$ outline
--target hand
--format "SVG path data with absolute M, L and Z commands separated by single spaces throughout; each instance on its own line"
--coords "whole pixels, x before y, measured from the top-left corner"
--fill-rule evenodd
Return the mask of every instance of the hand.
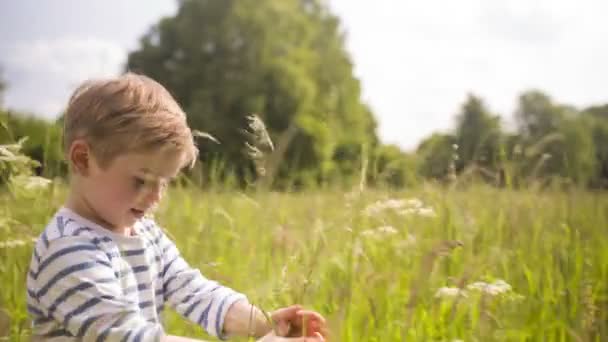
M 262 338 L 256 342 L 325 342 L 325 340 L 320 333 L 316 333 L 311 337 L 284 337 L 278 336 L 272 331 L 266 335 Z
M 299 305 L 293 305 L 288 307 L 279 309 L 271 313 L 271 318 L 275 324 L 276 333 L 280 336 L 293 337 L 297 337 L 301 336 L 306 337 L 315 337 L 319 336 L 322 338 L 327 338 L 327 328 L 325 320 L 321 315 L 316 312 L 309 310 L 305 310 Z M 304 323 L 306 323 L 306 328 L 304 329 Z

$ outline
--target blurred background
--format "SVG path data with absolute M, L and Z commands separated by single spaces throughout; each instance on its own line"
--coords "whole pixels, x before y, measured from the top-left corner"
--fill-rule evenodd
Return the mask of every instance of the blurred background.
M 222 144 L 201 140 L 203 168 L 211 166 L 242 181 L 255 172 L 243 150 L 242 128 L 246 126 L 245 116 L 256 112 L 265 123 L 272 139 L 279 144 L 270 172 L 277 187 L 351 183 L 359 178 L 364 160 L 369 180 L 402 187 L 426 180 L 445 181 L 459 173 L 500 184 L 520 184 L 530 179 L 603 188 L 608 178 L 608 96 L 604 82 L 608 77 L 608 26 L 602 16 L 608 12 L 608 3 L 602 0 L 564 1 L 399 1 L 383 0 L 371 2 L 341 0 L 237 1 L 134 0 L 122 1 L 25 0 L 0 2 L 0 75 L 2 82 L 2 115 L 10 124 L 14 138 L 30 136 L 24 151 L 43 163 L 38 172 L 49 177 L 66 173 L 56 146 L 60 119 L 71 92 L 85 79 L 117 75 L 127 70 L 147 74 L 168 87 L 188 114 L 192 127 L 215 136 Z

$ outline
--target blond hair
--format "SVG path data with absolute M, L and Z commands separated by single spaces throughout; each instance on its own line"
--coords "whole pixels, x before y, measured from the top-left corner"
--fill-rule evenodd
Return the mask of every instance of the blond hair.
M 92 152 L 103 167 L 109 165 L 114 158 L 121 154 L 132 153 L 149 152 L 161 147 L 170 146 L 185 154 L 186 164 L 192 166 L 197 158 L 198 151 L 194 143 L 192 133 L 187 124 L 186 115 L 172 96 L 162 85 L 148 77 L 131 73 L 127 73 L 116 78 L 92 80 L 86 82 L 76 89 L 70 99 L 64 119 L 64 150 L 67 155 L 73 142 L 77 139 L 84 139 L 91 146 Z

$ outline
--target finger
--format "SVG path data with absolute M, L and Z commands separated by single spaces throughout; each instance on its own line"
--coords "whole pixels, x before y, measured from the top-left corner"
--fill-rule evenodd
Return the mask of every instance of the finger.
M 290 319 L 295 318 L 297 312 L 302 309 L 302 305 L 291 305 L 291 306 L 279 309 L 273 312 L 271 316 L 274 319 Z
M 314 311 L 310 310 L 300 309 L 295 313 L 299 316 L 306 317 L 307 320 L 316 320 L 325 323 L 325 318 L 318 313 Z
M 277 322 L 276 327 L 276 332 L 278 336 L 288 336 L 288 335 L 290 331 L 290 324 L 288 321 L 284 320 L 281 320 Z
M 313 322 L 308 325 L 307 334 L 309 336 L 316 336 L 314 335 L 318 333 L 320 334 L 326 338 L 329 336 L 329 331 L 327 326 L 318 322 Z

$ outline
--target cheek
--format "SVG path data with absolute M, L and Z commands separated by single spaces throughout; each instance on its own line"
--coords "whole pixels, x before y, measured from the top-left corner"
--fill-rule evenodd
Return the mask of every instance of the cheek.
M 124 184 L 113 179 L 104 179 L 99 181 L 96 186 L 97 187 L 96 191 L 98 199 L 101 203 L 100 204 L 107 208 L 117 208 L 129 203 L 134 199 L 135 194 L 129 186 L 129 184 Z

